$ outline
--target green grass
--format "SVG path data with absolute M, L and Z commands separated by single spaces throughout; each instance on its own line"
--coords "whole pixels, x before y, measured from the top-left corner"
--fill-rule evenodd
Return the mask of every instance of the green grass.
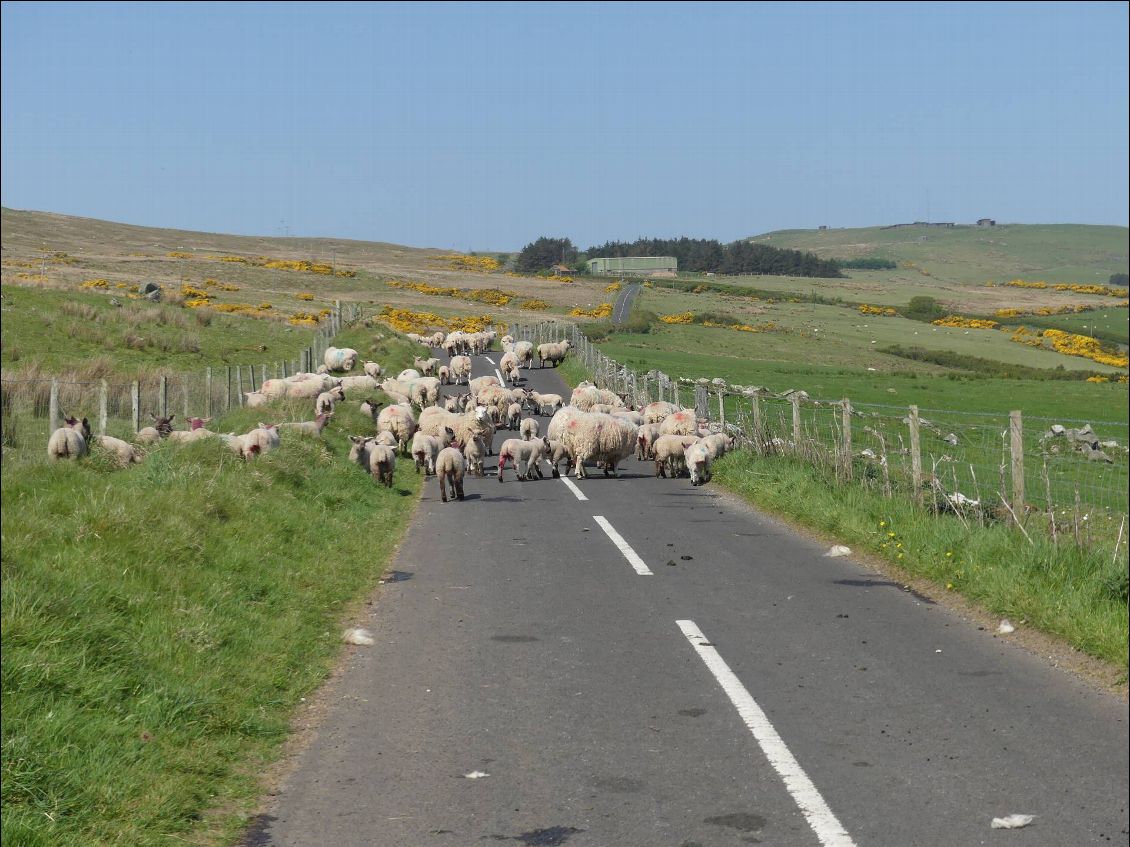
M 285 436 L 281 448 L 245 465 L 217 440 L 181 447 L 162 443 L 138 466 L 116 471 L 98 454 L 78 462 L 46 463 L 40 440 L 20 450 L 5 449 L 2 479 L 2 629 L 3 843 L 15 845 L 230 844 L 257 803 L 263 767 L 278 756 L 295 705 L 321 682 L 339 652 L 343 615 L 371 591 L 411 514 L 420 482 L 409 461 L 399 460 L 393 490 L 375 485 L 365 471 L 347 461 L 350 433 L 370 433 L 373 424 L 351 404 L 340 407 L 323 441 Z M 247 431 L 258 420 L 310 419 L 309 402 L 286 400 L 274 407 L 234 410 L 209 426 L 215 431 Z M 401 368 L 412 345 L 387 336 L 374 342 L 388 368 Z M 350 331 L 358 343 L 374 334 L 360 328 Z
M 987 610 L 1064 639 L 1072 646 L 1121 668 L 1124 682 L 1128 655 L 1127 578 L 1126 557 L 1114 564 L 1111 549 L 1102 544 L 1080 551 L 1070 541 L 1057 547 L 1037 533 L 1034 545 L 1006 525 L 967 526 L 953 516 L 929 517 L 905 498 L 886 498 L 859 485 L 839 486 L 815 468 L 786 457 L 760 457 L 744 450 L 724 456 L 714 467 L 714 482 L 740 494 L 751 503 L 828 533 L 849 546 L 880 555 L 899 568 L 964 595 Z

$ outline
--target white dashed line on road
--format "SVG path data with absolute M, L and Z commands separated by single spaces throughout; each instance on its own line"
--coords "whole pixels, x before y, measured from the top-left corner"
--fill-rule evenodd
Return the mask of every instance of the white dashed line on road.
M 772 766 L 783 779 L 787 789 L 798 805 L 823 847 L 854 847 L 854 842 L 827 805 L 822 796 L 791 753 L 765 714 L 713 646 L 691 620 L 680 620 L 677 624 L 735 706 L 738 712 Z
M 496 364 L 494 360 L 489 357 L 490 356 L 483 355 L 483 358 L 487 360 L 492 366 Z
M 639 575 L 654 575 L 637 554 L 603 516 L 594 516 L 594 520 L 597 522 Z
M 559 477 L 563 483 L 571 490 L 578 500 L 583 501 L 587 501 L 588 499 L 574 483 L 565 476 Z

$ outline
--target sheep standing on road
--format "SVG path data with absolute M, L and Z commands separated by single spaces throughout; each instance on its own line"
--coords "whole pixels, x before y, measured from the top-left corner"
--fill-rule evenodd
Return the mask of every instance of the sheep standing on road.
M 527 441 L 533 440 L 537 439 L 539 432 L 539 422 L 532 418 L 527 418 L 521 421 L 520 428 L 521 439 Z
M 524 481 L 532 477 L 542 478 L 539 465 L 544 453 L 545 443 L 541 440 L 526 441 L 519 439 L 507 439 L 501 446 L 498 456 L 498 482 L 503 482 L 503 473 L 506 461 L 510 460 L 516 471 L 518 481 Z
M 462 502 L 464 498 L 463 481 L 466 470 L 466 464 L 463 454 L 457 449 L 453 447 L 446 447 L 438 454 L 435 465 L 435 472 L 439 480 L 442 503 L 448 501 L 445 483 L 449 483 L 454 497 Z
M 539 415 L 552 415 L 564 405 L 563 398 L 558 394 L 544 394 L 534 391 L 529 391 L 527 403 L 529 407 Z
M 413 437 L 411 451 L 415 464 L 416 474 L 423 467 L 426 475 L 434 475 L 436 458 L 441 449 L 450 445 L 454 437 L 453 431 L 449 428 L 445 428 L 443 437 L 441 438 L 418 431 Z
M 532 368 L 533 352 L 533 343 L 528 341 L 518 341 L 513 346 L 513 352 L 520 364 L 528 369 Z
M 469 383 L 472 369 L 472 358 L 462 355 L 456 355 L 451 358 L 448 366 L 452 380 L 456 385 Z
M 511 403 L 507 409 L 506 418 L 507 428 L 513 431 L 519 430 L 522 409 L 520 404 L 516 403 Z
M 552 475 L 555 479 L 560 477 L 559 465 L 563 466 L 567 477 L 572 459 L 568 451 L 563 442 L 543 437 L 542 441 L 545 447 L 543 458 L 551 465 L 552 471 Z
M 684 462 L 686 449 L 698 441 L 697 436 L 664 434 L 655 440 L 653 447 L 656 477 L 665 477 L 669 475 L 673 478 L 680 476 L 686 468 Z
M 574 458 L 575 466 L 575 475 L 578 479 L 587 478 L 584 466 L 586 462 L 591 462 L 603 470 L 606 476 L 615 476 L 617 463 L 632 454 L 635 449 L 637 436 L 636 427 L 630 422 L 608 415 L 579 412 L 566 419 L 562 428 L 561 439 Z M 553 421 L 548 432 L 553 437 Z
M 80 420 L 65 417 L 63 426 L 55 430 L 49 439 L 47 450 L 49 459 L 77 459 L 87 455 L 92 434 L 88 419 L 84 418 Z

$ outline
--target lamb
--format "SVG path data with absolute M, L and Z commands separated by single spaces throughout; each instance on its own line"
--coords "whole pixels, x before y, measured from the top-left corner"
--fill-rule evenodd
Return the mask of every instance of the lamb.
M 533 351 L 533 343 L 528 341 L 518 341 L 513 346 L 513 352 L 520 364 L 524 365 L 528 369 L 532 367 Z
M 537 352 L 540 362 L 539 367 L 544 368 L 547 361 L 551 363 L 555 368 L 563 361 L 572 345 L 569 338 L 559 342 L 542 344 L 537 346 Z
M 520 433 L 522 440 L 528 441 L 537 439 L 539 432 L 539 422 L 532 418 L 525 418 L 520 425 Z
M 449 413 L 438 407 L 430 407 L 422 412 L 419 420 L 420 430 L 426 434 L 441 437 L 446 429 L 450 428 L 456 441 L 465 444 L 477 436 L 489 439 L 492 433 L 487 423 L 487 411 L 485 407 L 477 406 L 462 414 Z
M 441 385 L 446 385 L 451 384 L 451 373 L 449 365 L 443 365 L 438 368 L 437 375 Z
M 327 413 L 333 413 L 336 402 L 340 401 L 345 399 L 345 390 L 340 385 L 328 391 L 319 394 L 315 403 L 315 412 L 319 415 Z
M 380 387 L 380 383 L 372 376 L 365 374 L 361 375 L 342 377 L 338 385 L 343 391 L 350 392 L 372 391 L 376 390 Z
M 55 430 L 49 439 L 47 448 L 48 458 L 53 459 L 77 459 L 87 455 L 92 434 L 88 419 L 84 417 L 81 421 L 74 418 L 64 417 L 63 426 Z
M 477 393 L 477 404 L 497 412 L 499 421 L 505 419 L 507 410 L 513 399 L 508 391 L 500 386 L 488 386 Z
M 402 454 L 406 456 L 409 443 L 417 428 L 417 422 L 410 406 L 402 404 L 397 404 L 384 408 L 379 412 L 377 420 L 377 432 L 389 431 L 396 437 L 398 446 Z
M 636 458 L 639 460 L 648 460 L 654 458 L 654 442 L 660 435 L 660 425 L 657 423 L 647 423 L 637 429 L 637 445 Z
M 350 451 L 349 460 L 357 463 L 363 468 L 369 471 L 374 481 L 392 488 L 396 459 L 395 451 L 390 447 L 376 443 L 374 438 L 365 438 L 358 436 L 349 436 L 353 444 Z
M 377 419 L 380 409 L 383 404 L 371 399 L 369 399 L 361 402 L 360 407 L 362 414 L 368 415 L 375 423 Z
M 111 455 L 121 467 L 127 467 L 133 463 L 140 463 L 142 459 L 140 452 L 132 445 L 122 440 L 107 435 L 99 435 L 94 438 L 94 442 L 97 446 Z
M 685 448 L 684 455 L 684 462 L 689 472 L 692 486 L 703 485 L 711 479 L 711 472 L 712 452 L 707 444 L 700 441 Z
M 484 465 L 484 457 L 487 452 L 487 448 L 482 437 L 476 436 L 463 445 L 463 455 L 466 462 L 467 470 L 480 478 L 485 476 Z
M 516 439 L 507 439 L 501 446 L 498 456 L 498 482 L 503 482 L 503 471 L 508 458 L 515 467 L 518 481 L 523 481 L 531 477 L 542 478 L 539 464 L 542 459 L 545 448 L 545 441 L 538 439 L 527 441 Z
M 355 365 L 359 355 L 357 351 L 350 348 L 342 348 L 330 347 L 325 350 L 324 359 L 325 366 L 328 370 L 338 372 L 343 372 L 352 370 Z
M 452 357 L 448 365 L 451 377 L 453 381 L 456 385 L 469 383 L 472 370 L 472 360 L 469 356 L 457 355 Z
M 422 343 L 430 348 L 440 348 L 443 344 L 445 336 L 442 331 L 436 331 L 430 336 L 420 339 Z
M 509 429 L 513 431 L 518 431 L 521 421 L 521 405 L 517 403 L 512 403 L 507 407 L 506 420 Z
M 460 396 L 448 396 L 444 398 L 442 408 L 449 413 L 455 413 L 463 410 L 461 408 Z
M 543 458 L 551 465 L 552 471 L 552 475 L 555 479 L 560 477 L 559 467 L 560 463 L 564 465 L 566 475 L 568 475 L 569 467 L 571 463 L 571 456 L 568 451 L 563 442 L 543 437 L 542 440 L 545 446 Z
M 165 417 L 159 417 L 152 413 L 150 415 L 154 422 L 153 426 L 145 427 L 138 431 L 136 438 L 137 441 L 144 444 L 156 444 L 160 439 L 167 438 L 172 431 L 172 422 L 175 418 L 175 414 Z
M 211 421 L 211 418 L 203 419 L 198 417 L 188 418 L 187 422 L 190 426 L 190 430 L 174 430 L 168 433 L 167 439 L 172 443 L 185 444 L 194 442 L 201 439 L 214 436 L 215 434 L 205 428 L 205 424 Z
M 384 379 L 379 388 L 397 403 L 407 405 L 411 405 L 411 401 L 408 384 L 392 379 Z
M 422 376 L 434 376 L 439 364 L 439 359 L 435 358 L 431 358 L 423 359 L 416 357 L 413 364 L 414 369 L 419 370 Z
M 564 422 L 561 439 L 574 458 L 575 474 L 578 479 L 587 478 L 584 466 L 585 462 L 592 462 L 602 469 L 607 477 L 616 475 L 616 465 L 634 451 L 636 443 L 636 427 L 629 422 L 609 415 L 576 412 Z M 553 436 L 553 421 L 548 435 Z
M 298 434 L 313 437 L 321 437 L 322 432 L 327 425 L 332 416 L 332 412 L 328 413 L 319 413 L 316 417 L 314 421 L 294 422 L 283 423 L 278 425 L 279 429 L 292 431 Z
M 558 394 L 543 394 L 531 390 L 528 394 L 528 404 L 540 415 L 551 415 L 564 406 L 563 398 Z
M 229 444 L 234 452 L 246 459 L 260 455 L 278 447 L 280 440 L 277 425 L 260 423 L 257 428 L 241 436 L 235 437 Z
M 439 480 L 442 502 L 447 502 L 447 495 L 445 487 L 445 482 L 450 484 L 453 496 L 461 501 L 464 499 L 463 480 L 466 470 L 466 461 L 462 453 L 454 447 L 446 447 L 439 452 L 435 464 L 435 472 Z
M 454 437 L 454 432 L 450 428 L 446 428 L 442 439 L 435 436 L 427 435 L 419 431 L 412 437 L 411 453 L 415 462 L 416 474 L 423 467 L 426 475 L 434 475 L 436 457 L 441 449 L 450 445 Z
M 684 455 L 686 448 L 697 442 L 697 436 L 663 434 L 653 443 L 653 450 L 656 477 L 666 477 L 669 471 L 671 478 L 681 475 L 684 468 Z
M 365 374 L 375 379 L 380 377 L 383 372 L 382 366 L 375 362 L 369 361 L 363 362 L 363 369 Z
M 640 411 L 643 415 L 645 424 L 659 424 L 668 416 L 681 410 L 676 404 L 665 401 L 658 401 L 647 405 Z
M 398 441 L 396 436 L 391 432 L 387 431 L 383 431 L 376 434 L 374 441 L 379 444 L 396 448 L 398 445 Z
M 518 357 L 514 352 L 507 352 L 500 358 L 498 367 L 501 372 L 506 374 L 512 369 L 516 367 L 520 364 Z

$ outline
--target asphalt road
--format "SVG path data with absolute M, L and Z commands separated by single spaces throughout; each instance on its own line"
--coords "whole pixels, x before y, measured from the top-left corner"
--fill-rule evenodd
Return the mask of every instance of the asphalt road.
M 614 305 L 612 320 L 612 324 L 620 324 L 624 322 L 630 313 L 632 301 L 641 289 L 640 283 L 631 283 L 619 293 Z
M 651 477 L 651 468 L 632 459 L 618 479 L 507 481 L 468 479 L 466 501 L 441 504 L 436 481 L 428 480 L 422 504 L 371 612 L 374 647 L 353 647 L 325 721 L 245 844 L 295 847 L 401 845 L 702 845 L 1048 845 L 1127 844 L 1128 746 L 1126 702 L 1099 692 L 847 558 L 824 558 L 824 549 L 714 490 Z M 990 829 L 990 819 L 1016 813 L 1037 815 L 1031 826 L 1015 831 Z M 529 387 L 569 394 L 552 370 L 529 372 Z M 491 372 L 493 364 L 475 356 L 475 375 Z

